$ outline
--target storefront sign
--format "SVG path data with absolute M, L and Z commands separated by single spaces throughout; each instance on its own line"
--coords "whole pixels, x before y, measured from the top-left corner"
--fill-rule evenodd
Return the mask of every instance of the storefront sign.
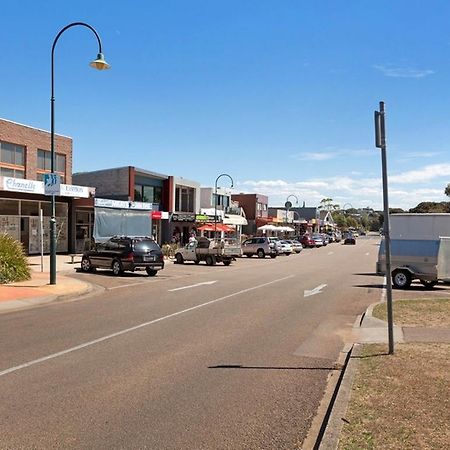
M 99 207 L 122 209 L 150 210 L 151 211 L 153 206 L 151 203 L 135 202 L 131 202 L 118 200 L 95 198 L 94 202 L 94 206 Z
M 44 183 L 42 182 L 31 180 L 14 178 L 10 177 L 3 177 L 3 189 L 7 191 L 23 192 L 28 193 L 40 194 L 44 194 Z
M 88 198 L 90 197 L 89 188 L 84 186 L 71 185 L 61 184 L 60 188 L 61 196 L 71 197 L 84 198 Z
M 171 216 L 171 221 L 176 222 L 174 221 L 183 222 L 195 222 L 196 218 L 196 215 L 193 213 L 172 213 Z
M 214 222 L 214 215 L 201 214 L 197 214 L 195 217 L 195 221 L 198 222 L 205 223 L 210 222 Z M 217 222 L 221 222 L 222 220 L 223 219 L 219 216 L 216 216 L 216 220 Z
M 152 211 L 151 215 L 152 219 L 159 220 L 161 220 L 162 216 L 162 212 L 160 211 Z

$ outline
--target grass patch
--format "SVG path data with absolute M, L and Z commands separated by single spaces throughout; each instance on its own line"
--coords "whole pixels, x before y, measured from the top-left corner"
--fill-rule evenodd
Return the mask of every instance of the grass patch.
M 338 448 L 342 450 L 379 449 L 448 449 L 450 440 L 450 396 L 450 344 L 398 344 L 393 355 L 387 355 L 387 345 L 364 345 L 352 389 L 352 394 L 344 424 Z
M 400 300 L 393 301 L 393 308 L 394 324 L 402 326 L 402 325 L 436 327 L 441 327 L 450 326 L 450 299 L 444 298 L 434 299 Z M 373 311 L 373 316 L 380 319 L 387 321 L 386 302 L 376 306 Z

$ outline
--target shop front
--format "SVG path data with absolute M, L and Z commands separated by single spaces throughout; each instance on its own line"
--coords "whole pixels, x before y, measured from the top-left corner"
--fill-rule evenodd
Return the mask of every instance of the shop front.
M 23 244 L 25 252 L 31 255 L 40 253 L 42 248 L 43 253 L 49 253 L 50 237 L 51 197 L 44 194 L 44 183 L 39 181 L 6 177 L 0 177 L 0 231 L 8 234 Z M 71 248 L 70 235 L 70 212 L 72 198 L 76 197 L 89 196 L 89 188 L 81 186 L 61 185 L 61 195 L 55 197 L 56 237 L 57 244 L 56 251 L 60 253 L 68 252 Z
M 168 231 L 169 239 L 171 243 L 176 243 L 180 245 L 185 245 L 189 240 L 190 234 L 196 234 L 197 230 L 196 223 L 196 213 L 171 213 L 170 216 Z

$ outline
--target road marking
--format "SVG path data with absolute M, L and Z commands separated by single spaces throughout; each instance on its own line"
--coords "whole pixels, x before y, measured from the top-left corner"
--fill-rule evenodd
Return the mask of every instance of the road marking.
M 364 254 L 367 256 L 369 256 L 371 254 L 368 252 Z
M 331 251 L 327 253 L 329 254 L 327 255 L 330 255 L 335 254 L 333 253 L 335 252 Z
M 204 285 L 211 285 L 217 282 L 217 280 L 213 281 L 211 281 L 198 283 L 193 285 L 185 286 L 168 290 L 168 292 L 172 292 L 182 290 L 196 287 Z
M 87 342 L 34 360 L 0 371 L 0 377 L 20 370 L 42 362 L 43 362 L 74 352 L 111 339 L 153 324 L 193 311 L 233 297 L 283 281 L 294 277 L 294 275 L 290 275 L 285 277 L 232 293 L 227 295 L 174 313 L 146 322 L 140 324 Z
M 311 290 L 305 290 L 304 293 L 304 297 L 306 297 L 311 296 L 322 292 L 320 291 L 328 285 L 326 284 L 322 284 Z

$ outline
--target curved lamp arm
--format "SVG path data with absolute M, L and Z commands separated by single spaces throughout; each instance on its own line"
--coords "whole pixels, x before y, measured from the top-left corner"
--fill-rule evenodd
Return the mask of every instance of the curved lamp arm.
M 232 178 L 229 174 L 225 173 L 222 173 L 217 177 L 215 181 L 214 200 L 214 235 L 216 238 L 217 228 L 217 185 L 218 181 L 220 178 L 225 176 L 229 178 L 231 182 L 231 186 L 229 187 L 233 188 L 234 182 Z

